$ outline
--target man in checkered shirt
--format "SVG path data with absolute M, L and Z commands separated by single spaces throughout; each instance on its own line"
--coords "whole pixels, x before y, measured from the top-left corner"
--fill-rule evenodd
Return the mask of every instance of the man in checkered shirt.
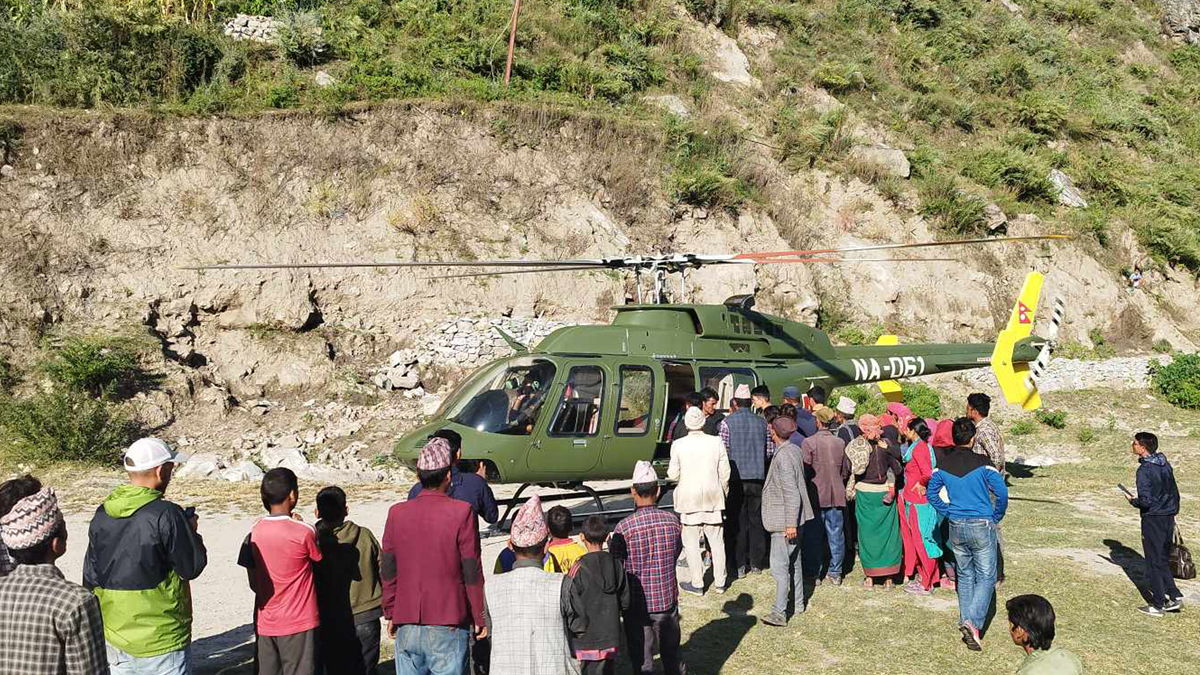
M 20 673 L 24 675 L 106 675 L 110 672 L 106 658 L 102 619 L 98 599 L 81 586 L 67 581 L 54 562 L 66 552 L 67 530 L 53 491 L 29 475 L 0 484 L 0 535 L 16 567 L 0 580 L 0 673 Z
M 634 513 L 620 522 L 615 529 L 610 546 L 612 554 L 624 562 L 633 596 L 632 608 L 625 618 L 625 630 L 634 673 L 645 674 L 653 673 L 653 646 L 657 637 L 665 675 L 679 675 L 681 671 L 679 656 L 680 634 L 676 565 L 682 550 L 682 527 L 677 517 L 656 507 L 659 494 L 658 477 L 649 462 L 638 461 L 634 471 L 632 493 L 636 509 Z

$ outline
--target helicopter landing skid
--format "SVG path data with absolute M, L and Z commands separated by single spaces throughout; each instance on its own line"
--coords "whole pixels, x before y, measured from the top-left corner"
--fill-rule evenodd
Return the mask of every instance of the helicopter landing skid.
M 601 498 L 629 494 L 629 487 L 603 490 L 596 490 L 582 483 L 574 483 L 563 485 L 551 483 L 523 483 L 510 499 L 498 500 L 498 504 L 505 507 L 503 514 L 497 522 L 489 527 L 482 537 L 487 538 L 507 535 L 511 527 L 511 516 L 526 500 L 520 499 L 525 490 L 532 486 L 573 488 L 579 491 L 540 496 L 542 502 L 564 501 L 590 497 L 596 510 L 585 515 L 601 515 L 607 519 L 632 513 L 635 508 L 605 509 Z M 664 487 L 664 497 L 669 488 Z

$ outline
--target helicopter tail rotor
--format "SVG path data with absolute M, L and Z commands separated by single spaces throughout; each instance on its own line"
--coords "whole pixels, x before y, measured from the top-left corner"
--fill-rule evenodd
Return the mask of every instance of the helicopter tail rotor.
M 1065 310 L 1064 300 L 1060 297 L 1055 299 L 1051 320 L 1051 327 L 1047 335 L 1047 340 L 1041 349 L 1037 358 L 1033 363 L 1025 383 L 1026 390 L 1032 394 L 1037 392 L 1040 382 L 1048 367 Z

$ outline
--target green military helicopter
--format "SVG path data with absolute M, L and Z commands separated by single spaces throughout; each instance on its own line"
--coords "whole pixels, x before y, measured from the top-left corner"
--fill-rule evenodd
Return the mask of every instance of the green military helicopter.
M 666 275 L 679 274 L 682 297 L 687 272 L 704 266 L 737 264 L 844 263 L 882 260 L 846 256 L 860 252 L 1065 239 L 1062 234 L 725 255 L 676 254 L 663 256 L 544 261 L 512 260 L 441 262 L 322 263 L 291 265 L 225 265 L 188 269 L 253 269 L 366 267 L 481 268 L 443 278 L 595 270 L 630 270 L 636 274 L 639 303 L 616 307 L 612 325 L 562 327 L 531 348 L 504 334 L 515 353 L 482 366 L 458 385 L 429 422 L 409 432 L 396 444 L 395 455 L 412 468 L 422 447 L 432 433 L 448 427 L 463 437 L 463 458 L 480 462 L 492 482 L 522 484 L 512 504 L 530 484 L 582 490 L 600 500 L 584 482 L 628 478 L 637 460 L 651 460 L 663 474 L 669 457 L 668 429 L 689 393 L 708 386 L 719 392 L 719 406 L 726 409 L 736 386 L 766 384 L 775 393 L 789 385 L 834 387 L 877 382 L 887 397 L 899 395 L 898 379 L 991 366 L 1008 401 L 1032 410 L 1040 405 L 1036 382 L 1048 363 L 1062 312 L 1061 300 L 1055 305 L 1050 336 L 1041 338 L 1031 335 L 1043 279 L 1040 273 L 1030 273 L 1006 328 L 989 344 L 899 344 L 894 336 L 884 336 L 877 345 L 835 347 L 827 334 L 808 325 L 755 311 L 753 295 L 734 296 L 720 305 L 672 303 Z M 650 274 L 654 282 L 644 293 L 640 274 Z M 884 259 L 889 262 L 929 262 L 930 258 Z

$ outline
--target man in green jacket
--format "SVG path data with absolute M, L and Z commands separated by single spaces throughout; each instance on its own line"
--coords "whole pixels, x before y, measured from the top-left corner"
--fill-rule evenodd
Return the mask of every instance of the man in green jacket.
M 1049 601 L 1038 595 L 1029 594 L 1015 597 L 1006 602 L 1011 637 L 1014 643 L 1025 651 L 1026 656 L 1016 675 L 1082 675 L 1083 669 L 1080 660 L 1072 653 L 1064 649 L 1051 646 L 1055 636 L 1055 613 Z
M 89 543 L 84 563 L 84 586 L 94 592 L 100 601 L 110 669 L 113 675 L 189 675 L 188 652 L 191 639 L 192 607 L 189 583 L 202 573 L 207 563 L 207 552 L 197 530 L 197 517 L 163 498 L 178 457 L 162 440 L 146 437 L 133 443 L 123 456 L 130 483 L 114 490 L 97 510 L 89 529 Z

